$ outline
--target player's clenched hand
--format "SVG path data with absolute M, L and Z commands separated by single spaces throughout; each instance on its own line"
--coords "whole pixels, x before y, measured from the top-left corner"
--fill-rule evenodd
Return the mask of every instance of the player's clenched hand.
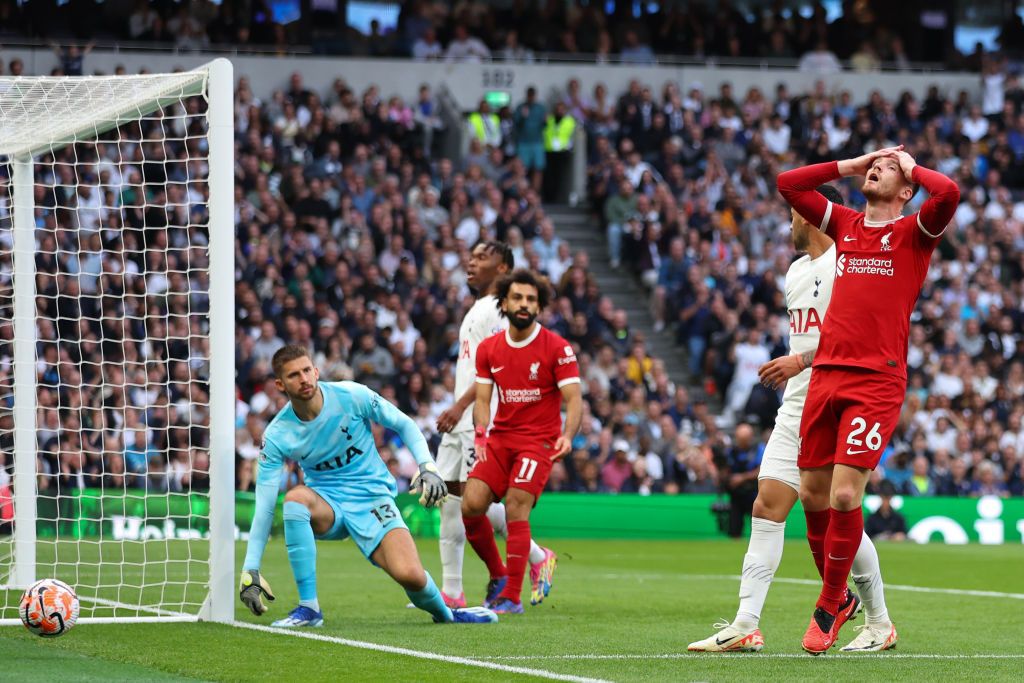
M 551 458 L 552 461 L 556 461 L 562 458 L 571 450 L 572 440 L 568 437 L 561 435 L 556 441 L 554 445 L 554 452 Z
M 431 461 L 420 465 L 418 474 L 414 478 L 410 486 L 410 491 L 417 491 L 421 492 L 420 503 L 426 507 L 434 507 L 440 505 L 447 495 L 447 488 L 437 469 L 436 465 Z
M 446 433 L 450 432 L 462 417 L 462 413 L 454 405 L 440 414 L 437 420 L 437 428 L 439 433 Z
M 261 576 L 258 570 L 243 570 L 240 579 L 240 599 L 257 617 L 268 611 L 268 607 L 263 600 L 265 596 L 270 602 L 275 600 L 268 582 Z
M 761 366 L 758 371 L 761 384 L 771 389 L 775 389 L 788 379 L 797 375 L 805 368 L 799 358 L 795 355 L 785 355 L 770 361 Z
M 851 159 L 846 160 L 839 162 L 839 169 L 842 176 L 861 176 L 865 175 L 876 160 L 883 157 L 894 156 L 903 150 L 903 144 L 898 146 L 880 149 L 870 153 Z

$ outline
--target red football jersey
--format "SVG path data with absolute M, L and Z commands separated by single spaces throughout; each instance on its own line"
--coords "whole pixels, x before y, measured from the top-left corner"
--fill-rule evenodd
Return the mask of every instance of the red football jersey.
M 821 337 L 813 365 L 859 367 L 905 378 L 910 318 L 920 293 L 934 249 L 955 212 L 959 199 L 959 190 L 952 180 L 936 172 L 916 166 L 913 173 L 914 182 L 922 184 L 930 195 L 919 213 L 883 223 L 866 222 L 864 213 L 834 204 L 815 191 L 816 187 L 839 177 L 836 161 L 792 170 L 778 176 L 778 188 L 785 198 L 802 217 L 824 229 L 835 242 L 837 251 L 836 277 L 831 300 L 821 330 Z
M 498 395 L 498 406 L 491 425 L 490 434 L 498 436 L 505 434 L 529 441 L 555 441 L 562 433 L 560 388 L 568 384 L 580 382 L 578 363 L 572 346 L 560 336 L 537 324 L 531 336 L 522 342 L 513 342 L 506 331 L 487 338 L 478 347 L 476 361 L 476 381 L 481 384 L 494 384 Z

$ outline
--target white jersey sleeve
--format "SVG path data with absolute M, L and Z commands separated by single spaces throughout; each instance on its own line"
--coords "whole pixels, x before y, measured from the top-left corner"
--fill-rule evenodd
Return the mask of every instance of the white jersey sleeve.
M 787 272 L 785 286 L 789 323 L 789 341 L 791 353 L 797 354 L 818 349 L 821 329 L 831 297 L 836 270 L 836 250 L 834 243 L 826 252 L 813 260 L 806 255 L 795 261 Z M 789 379 L 779 413 L 801 418 L 812 372 L 808 369 Z
M 483 340 L 508 328 L 508 321 L 498 310 L 496 297 L 488 295 L 478 299 L 466 314 L 460 327 L 459 336 L 459 353 L 455 370 L 455 397 L 460 397 L 476 382 L 476 355 L 478 347 Z M 472 408 L 468 408 L 454 428 L 453 432 L 473 430 Z

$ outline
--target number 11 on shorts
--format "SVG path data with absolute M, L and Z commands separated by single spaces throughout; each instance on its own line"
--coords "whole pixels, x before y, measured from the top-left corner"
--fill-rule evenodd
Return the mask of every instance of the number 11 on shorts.
M 882 447 L 882 437 L 879 430 L 881 426 L 879 422 L 875 422 L 866 435 L 863 440 L 859 438 L 868 428 L 866 420 L 859 416 L 851 419 L 851 425 L 854 429 L 849 434 L 846 441 L 848 445 L 847 455 L 854 455 L 867 452 L 868 450 L 877 451 Z M 862 446 L 867 446 L 859 450 L 854 449 Z
M 536 471 L 538 464 L 536 460 L 526 458 L 522 458 L 521 465 L 518 474 L 514 479 L 514 483 L 522 483 L 531 481 Z

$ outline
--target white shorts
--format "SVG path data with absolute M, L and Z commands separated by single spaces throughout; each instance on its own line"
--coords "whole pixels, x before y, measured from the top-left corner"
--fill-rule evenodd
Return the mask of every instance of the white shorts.
M 762 459 L 758 479 L 771 479 L 780 481 L 788 485 L 798 492 L 800 488 L 800 473 L 797 463 L 799 443 L 800 419 L 781 415 L 777 419 L 776 424 L 767 444 Z
M 475 461 L 474 431 L 463 431 L 456 433 L 445 433 L 438 448 L 436 463 L 441 477 L 444 481 L 453 482 L 467 482 L 468 474 Z

